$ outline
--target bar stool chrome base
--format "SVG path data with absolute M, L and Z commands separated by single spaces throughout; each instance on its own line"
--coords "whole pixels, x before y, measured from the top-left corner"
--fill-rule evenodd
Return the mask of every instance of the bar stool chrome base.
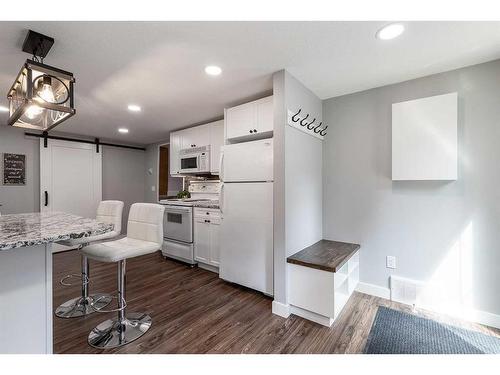
M 74 298 L 65 302 L 58 307 L 55 312 L 55 315 L 60 318 L 72 318 L 84 316 L 94 313 L 97 309 L 101 309 L 107 306 L 111 302 L 112 298 L 111 296 L 104 294 L 92 294 L 85 298 L 81 296 Z M 94 304 L 95 308 L 91 306 L 91 302 Z M 97 302 L 93 302 L 97 300 Z
M 116 319 L 109 319 L 101 323 L 91 331 L 88 337 L 88 342 L 90 346 L 101 349 L 105 349 L 116 348 L 127 344 L 139 338 L 146 333 L 151 326 L 152 320 L 148 314 L 142 313 L 127 313 L 124 319 L 120 321 Z

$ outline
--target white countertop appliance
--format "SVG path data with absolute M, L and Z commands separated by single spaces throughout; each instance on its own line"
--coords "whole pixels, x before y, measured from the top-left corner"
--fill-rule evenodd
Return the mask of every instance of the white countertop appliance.
M 193 148 L 183 149 L 179 151 L 180 163 L 180 174 L 201 174 L 210 173 L 210 146 L 208 145 L 200 147 Z
M 221 161 L 221 179 L 223 183 L 220 196 L 220 203 L 222 215 L 221 230 L 220 277 L 225 280 L 245 286 L 262 292 L 268 295 L 273 295 L 273 138 L 234 144 L 224 146 Z
M 193 206 L 195 202 L 217 200 L 219 197 L 220 185 L 220 181 L 192 181 L 188 189 L 191 194 L 191 198 L 183 199 L 173 199 L 161 200 L 159 203 L 165 205 L 165 209 L 163 226 L 164 230 L 164 240 L 162 248 L 162 255 L 192 264 L 196 264 L 194 259 L 193 236 Z

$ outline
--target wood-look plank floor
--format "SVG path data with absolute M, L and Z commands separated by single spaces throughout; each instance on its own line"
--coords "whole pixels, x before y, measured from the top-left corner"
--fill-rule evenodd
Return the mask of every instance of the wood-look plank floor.
M 364 347 L 378 306 L 385 306 L 411 313 L 411 307 L 360 293 L 354 293 L 338 319 L 330 329 L 295 316 L 284 319 L 271 313 L 272 299 L 254 291 L 222 281 L 217 274 L 198 268 L 191 268 L 181 263 L 164 259 L 159 252 L 127 260 L 127 295 L 128 311 L 148 312 L 153 320 L 152 327 L 143 337 L 124 347 L 105 351 L 92 348 L 87 343 L 87 336 L 91 329 L 114 314 L 95 313 L 85 318 L 63 319 L 54 317 L 54 353 L 361 353 Z M 75 251 L 53 254 L 54 308 L 63 302 L 78 295 L 79 287 L 63 287 L 57 282 L 66 274 L 79 272 L 80 257 Z M 116 293 L 116 265 L 90 261 L 91 280 L 90 291 Z M 500 330 L 458 320 L 424 311 L 418 311 L 417 315 L 499 336 Z

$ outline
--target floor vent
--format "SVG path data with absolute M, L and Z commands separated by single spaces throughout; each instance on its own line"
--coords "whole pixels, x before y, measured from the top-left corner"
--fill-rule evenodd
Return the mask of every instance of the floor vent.
M 415 305 L 417 303 L 419 295 L 420 295 L 423 289 L 423 283 L 419 281 L 404 278 L 396 276 L 390 276 L 390 282 L 391 300 L 402 303 L 411 305 Z

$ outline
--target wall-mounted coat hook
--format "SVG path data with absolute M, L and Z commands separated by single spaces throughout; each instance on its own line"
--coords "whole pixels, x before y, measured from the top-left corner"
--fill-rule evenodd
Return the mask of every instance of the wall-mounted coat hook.
M 297 113 L 292 116 L 291 118 L 293 122 L 297 122 L 301 119 L 299 118 L 295 119 L 295 117 L 299 115 L 301 111 L 301 109 L 299 109 Z
M 300 108 L 293 111 L 287 108 L 287 123 L 288 125 L 297 129 L 318 139 L 323 140 L 324 136 L 327 134 L 326 130 L 329 126 L 322 127 L 324 126 L 323 122 L 316 123 L 316 120 L 320 121 L 318 117 L 313 118 L 313 114 L 307 113 Z M 307 120 L 312 117 L 312 122 Z
M 316 121 L 316 118 L 314 118 L 313 121 L 311 121 L 308 125 L 307 123 L 307 128 L 308 130 L 312 130 L 314 127 L 313 123 Z
M 314 133 L 318 134 L 320 133 L 322 129 L 320 129 L 320 128 L 322 124 L 322 122 L 321 122 L 313 129 Z
M 304 122 L 309 116 L 309 114 L 308 114 L 300 121 L 300 125 L 302 126 L 306 126 L 307 124 L 307 122 L 304 123 Z

